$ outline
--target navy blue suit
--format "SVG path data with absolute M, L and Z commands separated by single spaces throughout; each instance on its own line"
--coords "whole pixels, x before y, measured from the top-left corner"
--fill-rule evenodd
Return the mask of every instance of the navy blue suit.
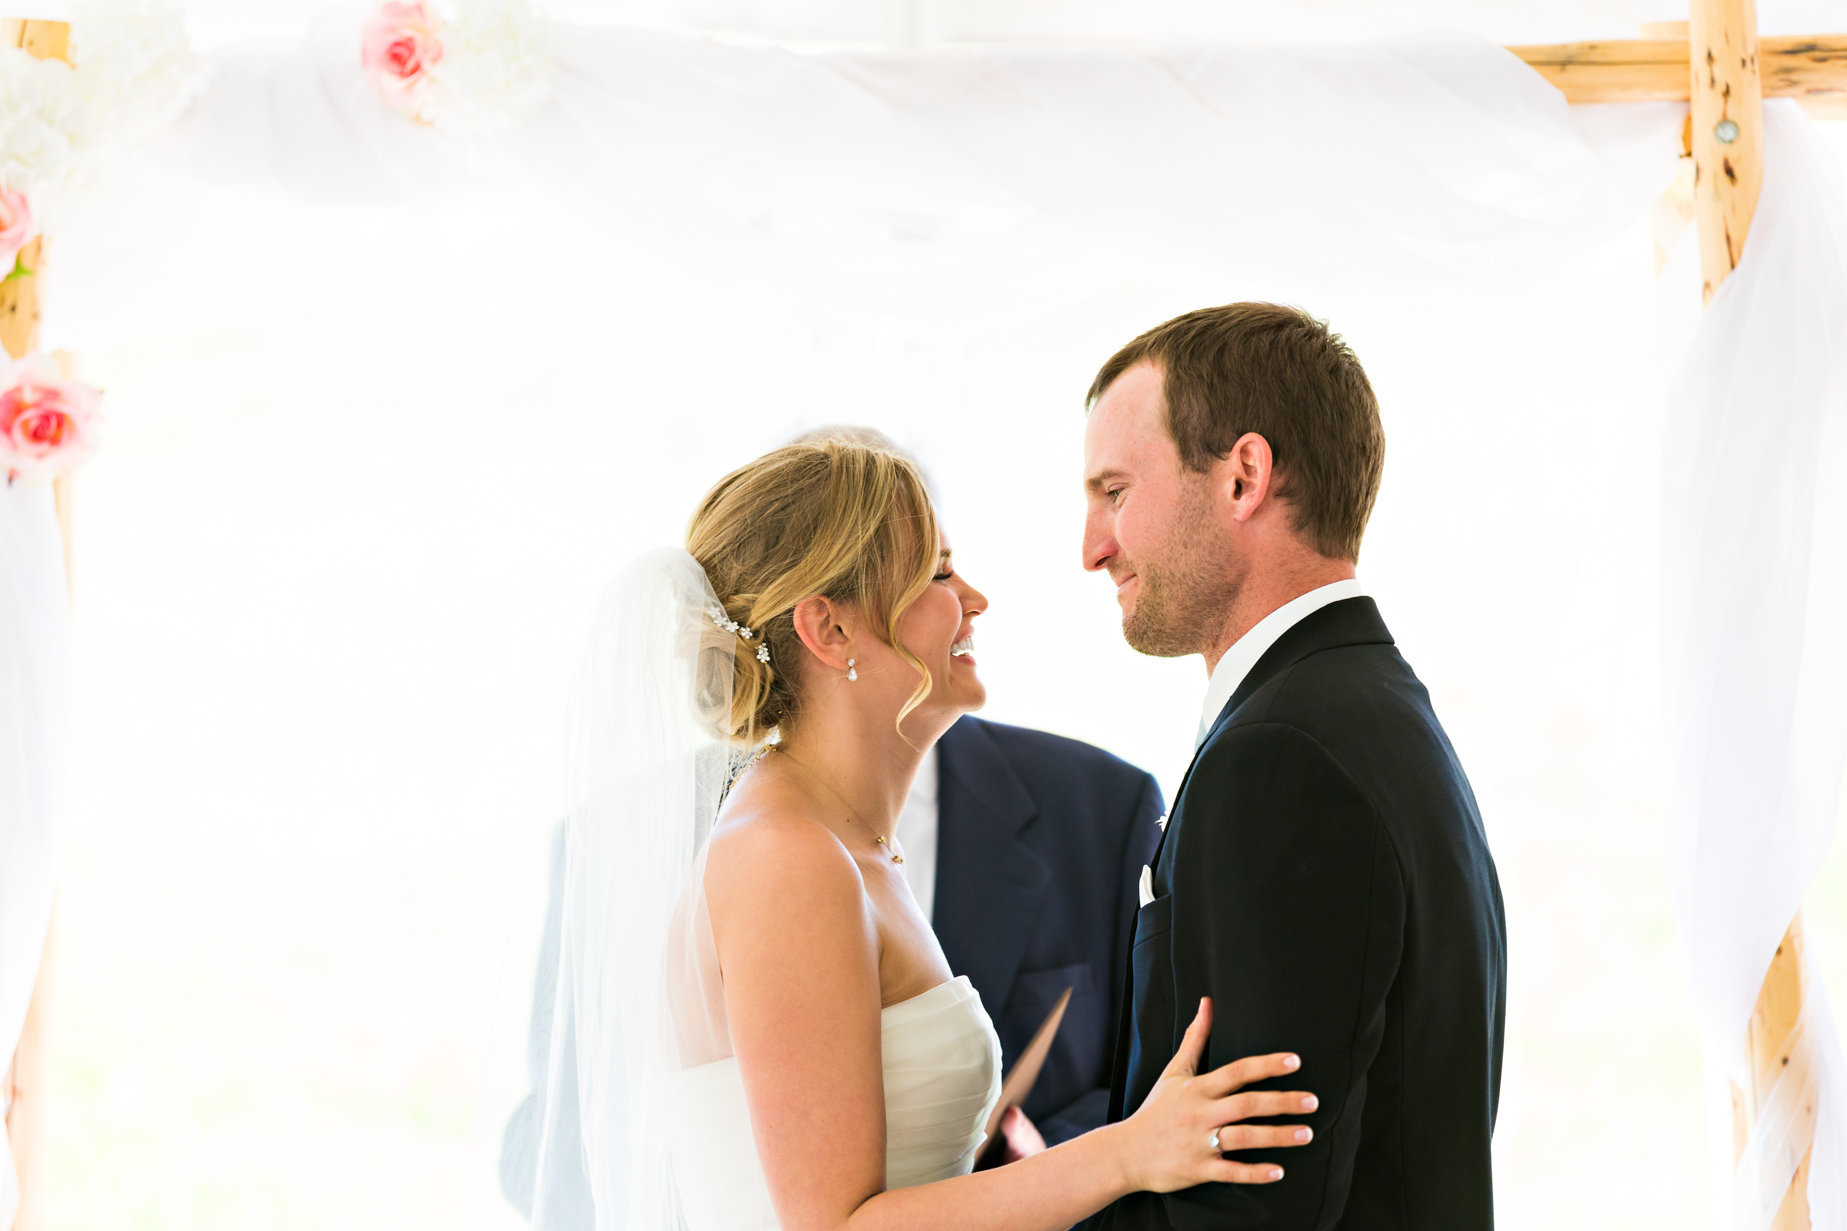
M 1105 1123 L 1116 1027 L 1126 979 L 1129 932 L 1137 903 L 1138 876 L 1159 842 L 1160 790 L 1151 775 L 1097 748 L 1048 733 L 963 717 L 939 744 L 939 833 L 933 923 L 952 970 L 973 982 L 1001 1038 L 1004 1063 L 1010 1067 L 1067 986 L 1074 991 L 1045 1066 L 1023 1109 L 1052 1145 Z

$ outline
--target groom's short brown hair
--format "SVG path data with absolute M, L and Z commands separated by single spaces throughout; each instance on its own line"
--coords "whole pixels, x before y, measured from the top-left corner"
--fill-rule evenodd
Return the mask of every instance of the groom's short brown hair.
M 1290 503 L 1295 528 L 1322 556 L 1357 561 L 1363 534 L 1381 482 L 1385 443 L 1375 394 L 1353 350 L 1323 323 L 1301 309 L 1260 302 L 1243 302 L 1188 312 L 1142 334 L 1113 355 L 1098 372 L 1087 397 L 1088 408 L 1129 368 L 1149 362 L 1162 370 L 1166 424 L 1186 469 L 1204 473 L 1246 433 L 1258 433 L 1270 444 L 1276 475 L 1275 494 Z

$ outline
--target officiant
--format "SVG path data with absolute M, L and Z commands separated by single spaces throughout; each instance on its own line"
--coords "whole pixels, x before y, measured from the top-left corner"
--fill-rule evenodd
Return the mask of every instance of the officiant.
M 1151 859 L 1159 836 L 1162 795 L 1152 776 L 1104 751 L 1073 739 L 963 716 L 926 755 L 898 824 L 908 881 L 955 974 L 969 976 L 996 1027 L 1008 1070 L 1068 987 L 1073 993 L 1043 1068 L 1019 1115 L 1006 1117 L 992 1162 L 1019 1157 L 1098 1127 L 1105 1122 L 1112 1055 L 1140 869 Z

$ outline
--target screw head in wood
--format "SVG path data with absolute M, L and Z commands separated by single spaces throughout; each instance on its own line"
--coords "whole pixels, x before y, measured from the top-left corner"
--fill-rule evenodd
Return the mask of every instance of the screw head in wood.
M 1740 134 L 1739 126 L 1733 121 L 1729 119 L 1722 120 L 1715 126 L 1714 133 L 1716 140 L 1722 144 L 1730 144 L 1735 142 Z

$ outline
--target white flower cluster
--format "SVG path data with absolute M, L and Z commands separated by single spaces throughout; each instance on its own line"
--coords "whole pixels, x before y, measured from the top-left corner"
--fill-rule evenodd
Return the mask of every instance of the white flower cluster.
M 541 22 L 529 0 L 439 0 L 431 6 L 438 19 L 437 34 L 442 46 L 442 56 L 429 70 L 431 90 L 418 109 L 420 118 L 443 129 L 463 133 L 505 131 L 517 125 L 551 97 L 552 63 L 543 46 Z
M 102 122 L 101 144 L 111 149 L 132 145 L 167 129 L 204 90 L 211 74 L 204 60 L 191 48 L 180 9 L 154 0 L 79 0 L 72 28 L 72 59 L 84 93 Z
M 59 60 L 39 60 L 18 47 L 0 47 L 0 185 L 25 193 L 41 222 L 66 187 L 84 177 L 94 148 L 95 125 L 93 110 L 71 68 Z
M 77 6 L 72 25 L 72 65 L 56 59 L 39 59 L 17 47 L 0 48 L 0 185 L 26 193 L 41 224 L 56 211 L 66 192 L 89 181 L 103 158 L 168 126 L 203 89 L 209 73 L 186 39 L 180 10 L 151 0 L 85 0 Z

